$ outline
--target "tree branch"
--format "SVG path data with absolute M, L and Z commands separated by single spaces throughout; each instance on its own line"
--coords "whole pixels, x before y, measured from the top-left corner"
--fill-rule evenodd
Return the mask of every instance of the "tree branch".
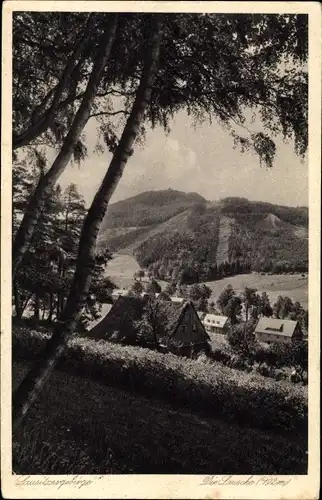
M 49 44 L 40 43 L 31 39 L 27 39 L 20 35 L 15 35 L 15 38 L 17 42 L 21 42 L 26 45 L 32 48 L 36 48 L 41 49 L 45 51 L 52 51 L 65 54 L 68 54 L 70 48 L 62 46 L 53 48 L 53 46 Z
M 96 97 L 98 98 L 105 97 L 109 95 L 114 96 L 125 96 L 123 97 L 134 95 L 136 94 L 131 92 L 125 92 L 117 91 L 114 89 L 110 89 L 112 90 L 101 92 L 102 93 L 97 93 Z M 59 104 L 59 110 L 63 109 L 70 104 L 74 102 L 82 99 L 84 95 L 84 92 L 83 92 L 73 96 L 71 95 L 69 96 Z
M 88 35 L 88 31 L 93 22 L 94 15 L 91 13 L 88 17 L 85 26 L 85 28 L 82 35 L 76 44 L 74 51 L 66 66 L 62 75 L 56 87 L 52 103 L 48 111 L 45 111 L 40 119 L 36 124 L 32 124 L 27 130 L 18 136 L 13 136 L 13 149 L 16 149 L 27 144 L 40 135 L 50 126 L 59 105 L 60 100 L 68 82 L 70 76 L 74 69 L 76 62 L 84 48 Z
M 128 115 L 131 113 L 125 110 L 117 110 L 119 111 L 111 112 L 105 111 L 94 113 L 90 115 L 90 118 L 94 117 L 103 116 L 114 116 L 120 114 Z

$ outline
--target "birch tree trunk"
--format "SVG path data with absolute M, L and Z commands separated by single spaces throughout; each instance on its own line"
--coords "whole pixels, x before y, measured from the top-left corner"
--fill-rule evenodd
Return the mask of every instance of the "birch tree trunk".
M 68 340 L 76 328 L 90 288 L 95 260 L 95 251 L 98 232 L 109 202 L 122 176 L 124 168 L 132 151 L 132 147 L 137 135 L 150 99 L 152 87 L 158 66 L 162 29 L 162 15 L 151 16 L 154 21 L 151 26 L 151 38 L 147 47 L 145 61 L 140 81 L 133 106 L 119 142 L 104 178 L 85 219 L 80 240 L 75 274 L 66 305 L 59 319 L 58 325 L 52 337 L 46 347 L 41 360 L 34 366 L 13 395 L 13 430 L 17 430 L 32 404 L 36 400 L 64 350 Z
M 72 156 L 74 148 L 90 116 L 90 114 L 97 92 L 103 71 L 107 63 L 116 34 L 117 20 L 117 15 L 113 15 L 106 31 L 96 60 L 81 104 L 76 114 L 69 132 L 66 137 L 62 147 L 54 162 L 49 170 L 40 180 L 33 195 L 30 200 L 25 213 L 15 237 L 13 245 L 12 268 L 12 274 L 14 278 L 25 253 L 28 248 L 41 211 L 44 205 L 47 193 L 49 193 L 65 169 Z

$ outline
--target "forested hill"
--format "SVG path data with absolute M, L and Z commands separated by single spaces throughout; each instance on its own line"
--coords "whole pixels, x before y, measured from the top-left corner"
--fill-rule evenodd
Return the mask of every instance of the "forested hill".
M 253 270 L 270 272 L 306 271 L 308 266 L 308 207 L 290 207 L 263 202 L 255 202 L 242 198 L 226 198 L 217 202 L 209 202 L 196 193 L 185 193 L 169 189 L 161 191 L 149 191 L 110 206 L 101 231 L 99 240 L 101 246 L 109 246 L 112 251 L 120 251 L 133 254 L 141 266 L 150 270 L 153 275 L 161 279 L 171 279 L 191 282 L 215 279 L 225 276 Z
M 196 193 L 187 193 L 170 189 L 165 190 L 143 192 L 138 195 L 113 204 L 108 209 L 107 217 L 103 220 L 102 231 L 108 228 L 129 227 L 139 227 L 164 222 L 179 213 L 200 203 L 204 204 L 206 201 L 203 197 Z

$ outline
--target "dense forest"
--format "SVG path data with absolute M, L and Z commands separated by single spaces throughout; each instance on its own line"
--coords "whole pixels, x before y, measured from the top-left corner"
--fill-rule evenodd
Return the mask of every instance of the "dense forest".
M 308 212 L 306 208 L 285 207 L 262 202 L 250 202 L 242 198 L 227 198 L 216 204 L 197 203 L 191 208 L 184 227 L 166 227 L 158 233 L 148 237 L 135 248 L 134 254 L 138 262 L 143 268 L 147 268 L 154 277 L 187 284 L 218 279 L 232 275 L 254 271 L 278 273 L 293 272 L 306 272 L 308 268 L 308 244 L 307 236 Z M 217 251 L 220 239 L 220 222 L 222 216 L 229 217 L 231 221 L 226 256 L 224 260 L 217 261 Z M 131 243 L 138 236 L 144 234 L 144 228 L 134 230 L 110 239 L 113 250 Z M 302 231 L 299 236 L 296 231 Z
M 210 266 L 216 264 L 216 256 L 219 239 L 219 214 L 217 210 L 212 209 L 208 209 L 202 204 L 198 204 L 192 209 L 187 221 L 186 227 L 182 231 L 177 230 L 162 232 L 146 240 L 139 246 L 135 252 L 135 256 L 142 268 L 148 268 L 152 275 L 160 279 L 168 279 L 188 284 L 204 280 L 215 270 Z
M 285 222 L 294 225 L 302 225 L 308 228 L 308 207 L 292 207 L 277 205 L 266 202 L 251 201 L 245 198 L 233 197 L 227 197 L 221 201 L 221 212 L 236 218 L 236 220 L 244 223 L 248 221 L 250 224 L 258 221 L 268 214 L 273 214 Z
M 86 212 L 85 202 L 74 184 L 70 184 L 64 191 L 58 184 L 47 197 L 44 209 L 39 218 L 31 243 L 13 283 L 13 303 L 18 321 L 23 316 L 29 316 L 30 321 L 38 322 L 42 321 L 50 325 L 57 319 L 64 306 L 70 287 L 76 264 L 78 243 L 83 222 Z M 89 321 L 98 318 L 102 303 L 111 301 L 111 292 L 114 286 L 109 279 L 104 277 L 104 271 L 111 257 L 109 250 L 97 252 L 94 265 L 92 286 L 81 319 L 80 327 L 85 327 Z M 30 169 L 26 161 L 14 161 L 13 166 L 13 235 L 17 232 L 18 225 L 31 193 L 40 175 L 42 175 L 41 162 L 36 163 L 34 168 Z
M 273 232 L 258 228 L 248 229 L 237 223 L 233 228 L 229 239 L 228 260 L 233 261 L 240 259 L 243 261 L 250 260 L 252 270 L 257 271 L 279 273 L 296 271 L 297 272 L 306 272 L 308 269 L 308 246 L 307 239 L 300 239 L 289 233 L 288 231 L 280 230 Z

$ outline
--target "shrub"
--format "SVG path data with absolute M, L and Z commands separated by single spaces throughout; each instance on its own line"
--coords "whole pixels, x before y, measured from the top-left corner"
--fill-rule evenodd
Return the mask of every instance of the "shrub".
M 262 375 L 266 377 L 270 376 L 269 375 L 269 368 L 266 363 L 262 363 L 264 364 L 259 365 L 257 369 L 258 372 Z
M 300 374 L 296 371 L 295 370 L 291 373 L 290 377 L 290 381 L 295 384 L 299 383 L 300 381 L 301 383 L 301 378 Z
M 256 343 L 253 332 L 254 328 L 253 321 L 249 321 L 243 323 L 237 324 L 230 328 L 227 334 L 227 339 L 231 347 L 244 357 L 252 357 L 254 351 L 256 347 Z
M 282 370 L 276 370 L 275 373 L 275 380 L 278 381 L 282 380 L 284 378 L 284 374 Z
M 272 380 L 264 379 L 255 373 L 238 372 L 218 363 L 204 363 L 197 360 L 181 358 L 169 353 L 165 354 L 138 347 L 116 345 L 103 340 L 95 341 L 91 339 L 74 337 L 69 342 L 59 367 L 65 371 L 91 377 L 109 385 L 134 390 L 147 396 L 168 400 L 182 406 L 205 412 L 214 416 L 221 416 L 230 421 L 237 420 L 240 424 L 265 429 L 299 432 L 306 432 L 307 418 L 307 397 L 305 389 L 299 386 L 295 387 L 290 384 L 277 384 Z M 36 335 L 31 335 L 33 341 L 26 341 L 23 337 L 30 337 L 25 333 L 14 332 L 14 357 L 19 351 L 20 357 L 23 351 L 31 359 L 35 345 L 38 350 L 33 357 L 39 357 L 39 343 L 45 344 L 44 339 L 35 341 Z
M 227 349 L 221 347 L 217 347 L 211 349 L 208 355 L 213 361 L 218 361 L 224 364 L 228 364 L 230 362 L 231 358 L 231 353 L 229 353 Z
M 245 369 L 246 367 L 246 360 L 241 356 L 236 355 L 232 357 L 229 363 L 229 365 L 231 368 L 238 369 Z
M 261 345 L 257 345 L 255 349 L 254 348 L 253 358 L 255 362 L 257 362 L 260 366 L 262 363 L 271 364 L 269 365 L 275 364 L 274 361 L 274 357 L 269 347 L 266 347 Z
M 14 326 L 14 333 L 12 337 L 12 350 L 14 355 L 16 359 L 28 359 L 32 360 L 36 358 L 40 357 L 43 347 L 44 349 L 45 341 L 49 339 L 51 335 L 50 333 L 44 333 L 36 330 L 32 330 L 24 326 Z

